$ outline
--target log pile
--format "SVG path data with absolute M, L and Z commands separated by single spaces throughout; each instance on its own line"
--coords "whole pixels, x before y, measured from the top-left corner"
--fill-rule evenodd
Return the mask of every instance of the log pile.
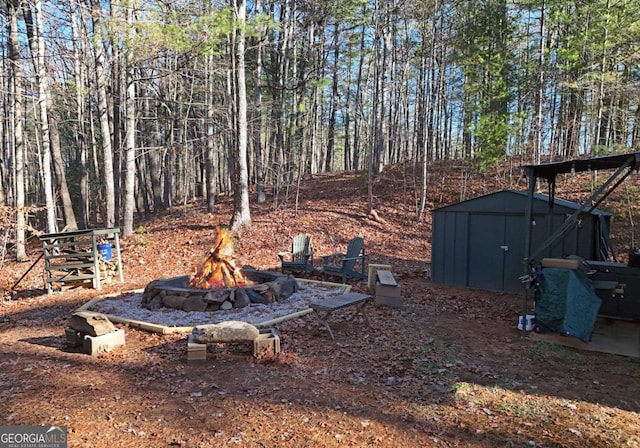
M 117 267 L 115 263 L 111 260 L 107 261 L 100 258 L 99 263 L 100 279 L 110 279 L 118 275 Z
M 78 268 L 74 267 L 70 268 L 64 264 L 54 264 L 50 265 L 49 270 L 51 277 L 58 278 L 58 281 L 52 282 L 52 286 L 56 289 L 70 289 L 87 286 L 92 286 L 93 282 L 92 278 L 94 269 L 90 257 L 84 258 L 78 258 L 68 260 L 68 264 L 77 263 L 85 263 L 91 266 Z M 101 258 L 98 261 L 98 271 L 102 282 L 111 282 L 113 278 L 118 275 L 117 265 L 112 261 L 108 261 Z M 74 277 L 83 277 L 78 279 Z

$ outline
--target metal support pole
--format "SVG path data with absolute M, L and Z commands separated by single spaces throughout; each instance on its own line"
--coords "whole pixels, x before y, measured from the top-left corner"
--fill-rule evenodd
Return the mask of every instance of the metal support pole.
M 530 261 L 532 223 L 533 211 L 533 194 L 534 196 L 537 181 L 537 177 L 533 168 L 530 167 L 526 169 L 525 174 L 529 179 L 527 200 L 525 208 L 525 243 L 523 265 L 523 293 L 522 336 L 526 335 L 526 317 L 528 313 L 528 292 L 529 286 L 525 279 L 530 274 L 531 268 L 529 265 Z

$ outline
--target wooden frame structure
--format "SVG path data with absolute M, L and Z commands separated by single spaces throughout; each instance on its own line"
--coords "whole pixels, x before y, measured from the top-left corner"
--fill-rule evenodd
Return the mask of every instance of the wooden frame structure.
M 104 240 L 113 245 L 115 257 L 116 271 L 120 282 L 124 282 L 119 240 L 120 228 L 106 228 L 104 229 L 90 229 L 56 233 L 44 234 L 39 237 L 42 242 L 45 265 L 46 286 L 49 294 L 53 291 L 53 283 L 69 283 L 91 281 L 93 288 L 100 290 L 102 281 L 105 277 L 101 273 L 101 256 L 99 248 L 99 242 Z

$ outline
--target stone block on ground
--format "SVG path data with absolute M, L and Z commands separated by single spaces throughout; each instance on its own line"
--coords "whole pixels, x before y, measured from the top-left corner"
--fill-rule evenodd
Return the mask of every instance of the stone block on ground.
M 121 329 L 116 329 L 114 332 L 98 336 L 85 335 L 83 343 L 83 349 L 86 354 L 93 356 L 103 352 L 109 352 L 118 347 L 125 345 L 125 332 Z
M 160 280 L 155 280 L 149 283 L 148 283 L 144 290 L 141 302 L 143 306 L 146 305 L 151 302 L 154 298 L 158 296 L 158 292 L 155 288 L 159 281 Z
M 208 303 L 204 301 L 204 299 L 200 296 L 189 296 L 184 301 L 182 309 L 187 312 L 202 312 L 206 311 Z
M 116 329 L 109 319 L 103 314 L 87 311 L 78 311 L 73 314 L 69 320 L 69 327 L 73 328 L 81 333 L 92 336 L 100 336 L 114 332 Z
M 200 325 L 193 328 L 192 333 L 194 342 L 202 344 L 213 343 L 248 342 L 255 340 L 260 334 L 258 328 L 251 324 L 239 321 L 228 321 L 216 324 Z
M 195 361 L 206 360 L 207 346 L 208 345 L 195 342 L 194 339 L 193 334 L 188 335 L 187 350 L 187 361 Z
M 279 284 L 280 288 L 280 299 L 287 299 L 292 295 L 299 290 L 298 284 L 294 276 L 291 275 L 286 277 L 279 277 L 274 280 Z
M 65 335 L 66 345 L 69 347 L 78 347 L 82 345 L 83 341 L 83 337 L 81 333 L 77 330 L 73 328 L 65 328 Z
M 163 303 L 165 307 L 169 308 L 182 310 L 186 299 L 184 296 L 176 295 L 167 295 L 163 297 Z
M 147 309 L 152 311 L 157 310 L 158 310 L 164 306 L 162 296 L 159 294 L 149 300 L 149 301 L 141 303 L 142 306 Z
M 280 340 L 279 336 L 274 329 L 270 328 L 268 329 L 261 329 L 258 337 L 253 342 L 254 346 L 253 351 L 254 357 L 261 359 L 266 358 L 272 358 L 276 356 L 280 353 Z
M 233 304 L 235 308 L 243 308 L 247 306 L 251 303 L 249 298 L 248 295 L 244 289 L 245 288 L 239 288 L 236 292 L 235 290 L 234 300 Z

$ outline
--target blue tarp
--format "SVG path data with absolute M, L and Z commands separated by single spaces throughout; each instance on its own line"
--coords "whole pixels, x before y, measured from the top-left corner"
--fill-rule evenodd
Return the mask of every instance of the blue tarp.
M 541 277 L 539 281 L 540 289 L 535 305 L 536 325 L 539 331 L 555 332 L 576 337 L 585 342 L 589 342 L 593 331 L 601 303 L 601 299 L 596 295 L 593 286 L 590 281 L 582 270 L 576 270 L 556 268 L 543 268 Z

